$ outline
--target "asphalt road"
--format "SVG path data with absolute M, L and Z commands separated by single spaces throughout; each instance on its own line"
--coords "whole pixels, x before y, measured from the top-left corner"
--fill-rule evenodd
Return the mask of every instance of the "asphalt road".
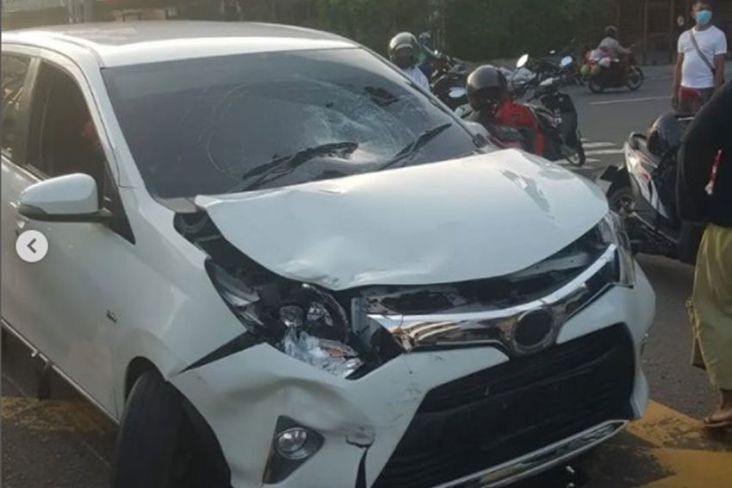
M 647 349 L 645 363 L 654 401 L 645 419 L 634 425 L 624 434 L 568 467 L 564 467 L 522 484 L 519 488 L 564 488 L 569 486 L 599 488 L 729 488 L 732 484 L 732 436 L 710 439 L 704 435 L 695 419 L 709 412 L 716 400 L 703 373 L 689 367 L 691 336 L 684 304 L 691 290 L 693 269 L 668 260 L 641 256 L 639 261 L 657 291 L 657 317 Z M 52 380 L 51 400 L 39 401 L 33 398 L 37 387 L 34 362 L 23 348 L 11 339 L 3 343 L 2 372 L 2 486 L 12 488 L 67 488 L 107 486 L 114 447 L 115 427 L 59 380 Z M 669 79 L 652 79 L 637 93 L 620 92 L 597 96 L 580 87 L 569 90 L 577 103 L 589 158 L 588 166 L 580 172 L 591 179 L 596 176 L 608 165 L 621 163 L 623 142 L 631 131 L 642 131 L 660 114 L 669 109 Z

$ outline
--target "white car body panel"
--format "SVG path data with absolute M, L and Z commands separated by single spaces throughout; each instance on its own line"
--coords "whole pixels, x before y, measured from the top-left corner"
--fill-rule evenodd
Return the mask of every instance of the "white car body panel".
M 357 381 L 341 379 L 296 360 L 263 343 L 193 369 L 188 367 L 244 332 L 243 324 L 230 311 L 206 274 L 206 254 L 180 235 L 173 226 L 174 213 L 149 196 L 107 96 L 100 68 L 167 59 L 267 51 L 266 43 L 225 33 L 240 26 L 209 25 L 186 43 L 161 40 L 154 47 L 148 38 L 163 24 L 147 22 L 135 43 L 114 46 L 114 31 L 106 44 L 75 38 L 70 26 L 67 34 L 35 32 L 3 33 L 3 51 L 40 56 L 73 74 L 84 94 L 134 236 L 134 244 L 100 224 L 27 222 L 16 213 L 20 193 L 39 178 L 2 159 L 2 287 L 3 321 L 31 343 L 111 417 L 119 421 L 125 404 L 128 368 L 139 357 L 150 362 L 187 397 L 214 430 L 231 469 L 233 488 L 260 488 L 277 416 L 288 415 L 326 436 L 324 448 L 279 485 L 283 488 L 353 486 L 366 445 L 366 485 L 370 486 L 388 460 L 428 389 L 508 360 L 507 356 L 494 347 L 404 354 Z M 531 266 L 572 242 L 600 221 L 608 209 L 601 191 L 552 164 L 513 150 L 463 160 L 247 194 L 199 197 L 198 201 L 233 245 L 277 274 L 337 289 L 376 283 L 425 284 L 498 276 Z M 640 269 L 635 288 L 613 287 L 563 326 L 557 342 L 569 341 L 613 324 L 627 323 L 636 347 L 636 372 L 632 402 L 637 417 L 644 413 L 649 388 L 640 368 L 640 345 L 653 319 L 654 295 Z M 14 252 L 15 228 L 41 230 L 51 244 L 46 259 L 32 266 L 21 261 Z M 284 50 L 319 41 L 294 39 L 277 44 Z M 322 41 L 334 49 L 356 45 L 330 38 Z M 199 41 L 219 29 L 219 40 Z M 124 30 L 130 25 L 108 27 Z
M 38 44 L 67 51 L 71 45 L 88 53 L 93 52 L 99 66 L 112 67 L 167 61 L 231 55 L 319 49 L 337 49 L 359 47 L 356 43 L 335 35 L 329 35 L 303 28 L 288 26 L 291 37 L 280 32 L 270 32 L 275 26 L 264 24 L 248 23 L 249 30 L 255 29 L 255 33 L 245 33 L 237 23 L 211 22 L 191 22 L 148 21 L 140 23 L 86 24 L 56 28 L 30 29 L 3 34 L 6 41 L 22 44 Z M 145 44 L 144 50 L 140 50 L 140 42 Z
M 517 150 L 506 150 L 457 160 L 318 182 L 261 192 L 215 197 L 197 197 L 197 203 L 205 209 L 226 239 L 251 258 L 278 274 L 296 280 L 318 284 L 329 289 L 340 290 L 370 285 L 413 285 L 457 282 L 501 276 L 525 269 L 559 251 L 595 226 L 608 210 L 605 200 L 598 197 L 597 189 L 558 166 Z M 278 215 L 277 219 L 262 219 L 261 215 Z M 584 202 L 582 212 L 577 211 L 577 201 Z
M 289 416 L 324 435 L 327 449 L 317 454 L 283 483 L 275 485 L 284 488 L 321 488 L 325 486 L 355 486 L 357 467 L 364 453 L 364 444 L 356 445 L 346 439 L 360 439 L 369 446 L 366 461 L 367 487 L 372 484 L 388 460 L 425 395 L 431 388 L 507 361 L 507 356 L 495 349 L 486 348 L 405 354 L 359 380 L 348 381 L 308 367 L 267 345 L 260 345 L 199 368 L 174 376 L 171 380 L 197 407 L 214 429 L 222 445 L 232 472 L 233 488 L 249 488 L 260 486 L 274 426 L 279 415 Z M 638 282 L 634 290 L 617 286 L 563 326 L 557 343 L 564 343 L 617 323 L 626 323 L 636 343 L 636 375 L 634 392 L 631 400 L 636 417 L 641 417 L 647 407 L 648 387 L 641 366 L 640 345 L 652 322 L 655 311 L 655 296 L 643 272 L 637 266 Z M 240 422 L 243 417 L 252 422 Z

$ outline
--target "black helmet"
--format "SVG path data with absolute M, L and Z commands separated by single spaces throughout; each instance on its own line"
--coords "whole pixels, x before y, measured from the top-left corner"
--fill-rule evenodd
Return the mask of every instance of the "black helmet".
M 614 26 L 607 26 L 605 29 L 605 33 L 606 37 L 618 38 L 618 28 Z
M 431 33 L 427 32 L 422 32 L 419 36 L 418 38 L 420 43 L 424 46 L 428 48 L 432 48 L 432 37 Z
M 415 65 L 417 62 L 418 42 L 416 37 L 412 34 L 408 32 L 404 32 L 398 34 L 392 38 L 389 44 L 389 56 L 391 61 L 401 68 L 405 69 Z
M 494 113 L 502 102 L 507 98 L 509 93 L 507 80 L 501 71 L 494 67 L 489 65 L 484 65 L 473 71 L 468 77 L 466 89 L 469 102 L 472 108 L 478 112 L 488 111 L 490 113 Z
M 673 113 L 669 113 L 658 118 L 649 129 L 647 133 L 647 148 L 650 153 L 659 157 L 664 157 L 675 151 L 680 147 L 684 133 L 684 126 Z

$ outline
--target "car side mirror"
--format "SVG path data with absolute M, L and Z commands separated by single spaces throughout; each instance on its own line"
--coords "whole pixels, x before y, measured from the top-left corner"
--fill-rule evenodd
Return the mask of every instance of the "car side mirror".
M 53 178 L 31 185 L 22 192 L 19 198 L 19 214 L 33 220 L 51 222 L 106 222 L 112 217 L 107 211 L 100 209 L 97 184 L 91 176 L 77 173 Z

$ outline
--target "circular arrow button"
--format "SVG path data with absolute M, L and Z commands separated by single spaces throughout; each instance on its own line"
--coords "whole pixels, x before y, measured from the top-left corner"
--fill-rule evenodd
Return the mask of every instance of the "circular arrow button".
M 28 263 L 36 263 L 42 260 L 47 255 L 49 246 L 47 238 L 41 232 L 34 230 L 29 230 L 20 234 L 16 241 L 16 252 L 21 259 Z

